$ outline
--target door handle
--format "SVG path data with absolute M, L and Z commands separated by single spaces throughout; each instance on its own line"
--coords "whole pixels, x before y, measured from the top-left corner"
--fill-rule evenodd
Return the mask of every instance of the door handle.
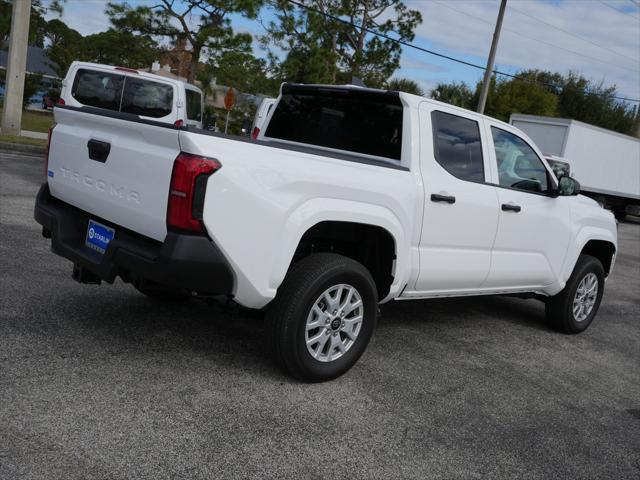
M 511 204 L 502 204 L 502 206 L 501 207 L 503 211 L 508 211 L 519 212 L 521 211 L 521 207 L 519 205 Z
M 110 152 L 110 143 L 97 140 L 93 139 L 90 139 L 87 144 L 89 159 L 105 163 Z
M 444 195 L 440 194 L 431 194 L 430 198 L 432 202 L 443 202 L 451 204 L 455 203 L 456 199 L 455 196 Z

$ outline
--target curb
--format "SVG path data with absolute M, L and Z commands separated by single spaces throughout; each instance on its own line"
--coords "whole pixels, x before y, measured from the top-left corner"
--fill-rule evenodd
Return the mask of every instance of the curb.
M 0 151 L 19 152 L 27 153 L 40 154 L 44 155 L 46 152 L 46 148 L 40 146 L 20 144 L 8 142 L 0 141 Z

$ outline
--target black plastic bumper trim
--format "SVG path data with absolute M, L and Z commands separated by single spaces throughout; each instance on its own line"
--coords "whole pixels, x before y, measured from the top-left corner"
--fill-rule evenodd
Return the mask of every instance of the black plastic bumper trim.
M 176 288 L 182 288 L 201 293 L 216 294 L 231 294 L 234 286 L 234 277 L 232 269 L 223 254 L 211 239 L 207 237 L 168 232 L 164 242 L 158 242 L 125 229 L 74 207 L 52 197 L 47 184 L 43 184 L 37 195 L 34 213 L 34 219 L 50 233 L 52 251 L 95 274 L 102 280 L 112 283 L 118 275 L 128 279 L 133 277 Z M 85 246 L 86 229 L 90 218 L 110 226 L 116 229 L 116 236 L 110 243 L 105 253 L 101 255 Z

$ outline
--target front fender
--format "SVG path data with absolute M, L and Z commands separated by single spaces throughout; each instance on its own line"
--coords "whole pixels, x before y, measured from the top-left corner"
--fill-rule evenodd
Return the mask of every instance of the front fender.
M 560 279 L 562 288 L 564 288 L 564 286 L 571 275 L 579 257 L 585 246 L 589 241 L 594 240 L 605 241 L 612 244 L 617 252 L 617 238 L 614 232 L 605 228 L 594 226 L 583 226 L 575 236 L 565 260 Z

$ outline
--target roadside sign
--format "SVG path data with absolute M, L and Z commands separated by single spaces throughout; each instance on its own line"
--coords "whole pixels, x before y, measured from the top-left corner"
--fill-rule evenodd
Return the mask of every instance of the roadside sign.
M 233 107 L 235 103 L 235 95 L 233 89 L 230 87 L 227 92 L 224 98 L 224 103 L 226 111 L 230 111 Z

